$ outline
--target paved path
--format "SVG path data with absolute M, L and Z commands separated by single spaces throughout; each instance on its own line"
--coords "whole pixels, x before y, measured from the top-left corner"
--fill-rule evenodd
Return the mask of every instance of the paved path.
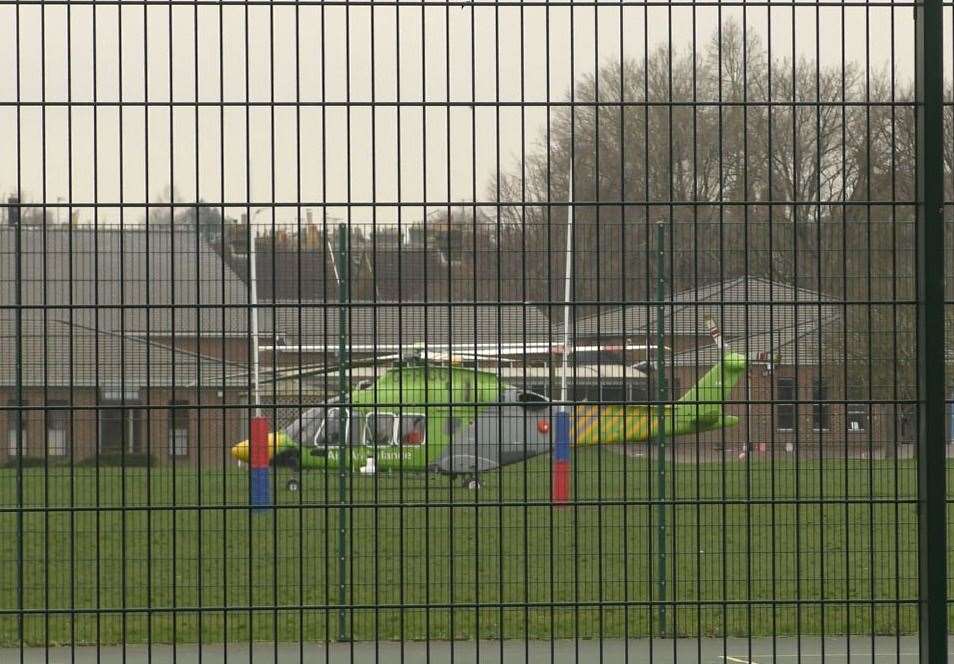
M 403 662 L 411 663 L 500 664 L 566 664 L 580 662 L 587 664 L 624 662 L 666 664 L 817 664 L 821 662 L 838 664 L 857 663 L 910 664 L 918 661 L 917 637 L 876 637 L 872 644 L 871 637 L 831 638 L 804 637 L 800 640 L 786 637 L 775 639 L 723 639 L 634 640 L 578 641 L 504 641 L 457 642 L 405 643 L 392 642 L 343 644 L 307 644 L 300 650 L 298 644 L 256 644 L 250 651 L 248 645 L 212 646 L 179 646 L 174 654 L 170 646 L 153 646 L 151 656 L 144 646 L 128 646 L 123 654 L 122 647 L 78 647 L 73 654 L 69 648 L 28 648 L 22 654 L 25 664 L 51 663 L 142 662 L 189 664 L 199 661 L 214 664 L 227 662 L 344 664 L 351 662 L 389 664 Z M 21 653 L 16 649 L 0 649 L 0 663 L 19 662 Z M 954 650 L 947 661 L 954 662 Z

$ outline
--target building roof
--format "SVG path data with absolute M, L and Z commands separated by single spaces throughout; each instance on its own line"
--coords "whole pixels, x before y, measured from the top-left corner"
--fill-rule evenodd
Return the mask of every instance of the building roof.
M 80 325 L 72 325 L 48 315 L 44 323 L 42 310 L 24 310 L 20 324 L 22 347 L 22 386 L 27 387 L 98 387 L 103 390 L 114 391 L 124 388 L 127 392 L 146 387 L 176 387 L 183 390 L 183 398 L 188 398 L 188 390 L 197 386 L 208 388 L 245 387 L 247 380 L 233 377 L 241 372 L 241 366 L 152 343 L 100 329 L 96 330 Z M 14 311 L 6 310 L 0 314 L 0 344 L 11 351 L 0 359 L 0 385 L 13 386 L 17 385 L 15 344 L 18 329 Z
M 725 339 L 742 338 L 809 323 L 815 325 L 820 321 L 839 317 L 839 310 L 832 300 L 814 291 L 756 277 L 744 276 L 733 279 L 709 284 L 677 293 L 665 303 L 664 327 L 666 335 L 703 336 L 709 334 L 706 319 L 711 317 L 719 326 Z M 605 307 L 597 313 L 578 319 L 574 325 L 576 339 L 598 337 L 625 337 L 655 333 L 656 317 L 656 305 L 650 301 L 622 307 Z M 558 334 L 562 334 L 562 326 L 557 326 Z
M 375 232 L 369 223 L 355 221 L 352 226 L 355 233 L 351 241 L 349 275 L 351 296 L 356 299 L 399 301 L 420 301 L 426 297 L 446 297 L 448 271 L 446 259 L 436 234 L 441 229 L 429 229 L 429 243 L 426 248 L 422 240 L 407 241 L 399 236 L 396 227 L 384 226 Z M 327 240 L 320 227 L 306 224 L 301 226 L 302 234 L 297 233 L 297 225 L 286 224 L 276 226 L 276 235 L 258 235 L 255 244 L 259 300 L 337 300 L 337 275 L 343 267 L 335 249 L 338 245 L 336 230 L 330 227 Z M 239 278 L 247 282 L 249 257 L 243 246 L 235 247 L 228 242 L 223 245 L 225 259 Z M 402 230 L 406 236 L 419 227 L 407 224 Z
M 247 287 L 236 274 L 191 226 L 156 224 L 149 226 L 128 225 L 121 229 L 115 225 L 81 226 L 64 225 L 24 226 L 20 230 L 21 256 L 20 291 L 23 305 L 56 307 L 56 318 L 68 320 L 72 308 L 72 321 L 89 327 L 133 333 L 149 331 L 155 335 L 210 333 L 240 333 L 248 330 Z M 16 300 L 16 227 L 4 226 L 0 228 L 0 306 L 12 306 Z
M 413 304 L 390 302 L 358 302 L 348 305 L 350 344 L 399 346 L 410 348 L 424 344 L 432 345 L 451 344 L 537 343 L 550 341 L 550 322 L 539 309 L 532 305 L 491 305 L 467 303 Z M 264 329 L 272 329 L 290 346 L 337 346 L 340 307 L 336 302 L 280 302 L 261 306 L 260 326 Z M 270 345 L 269 335 L 262 335 L 261 345 Z
M 723 352 L 731 351 L 747 356 L 750 362 L 767 361 L 777 365 L 800 366 L 811 366 L 835 361 L 843 362 L 845 357 L 844 345 L 836 333 L 836 322 L 831 318 L 819 326 L 813 321 L 794 326 L 780 328 L 727 341 L 724 350 L 720 350 L 714 343 L 708 341 L 676 354 L 672 361 L 675 366 L 712 366 L 721 360 Z

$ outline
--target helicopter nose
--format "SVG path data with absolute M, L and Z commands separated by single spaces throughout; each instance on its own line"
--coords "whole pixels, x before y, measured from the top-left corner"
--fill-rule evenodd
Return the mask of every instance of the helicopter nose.
M 248 463 L 249 459 L 249 444 L 247 439 L 234 445 L 231 449 L 231 455 L 235 460 Z
M 251 449 L 249 440 L 244 440 L 234 445 L 231 449 L 231 455 L 235 460 L 247 463 L 251 463 Z M 272 459 L 284 443 L 285 437 L 281 434 L 275 435 L 269 432 L 265 448 L 266 460 Z

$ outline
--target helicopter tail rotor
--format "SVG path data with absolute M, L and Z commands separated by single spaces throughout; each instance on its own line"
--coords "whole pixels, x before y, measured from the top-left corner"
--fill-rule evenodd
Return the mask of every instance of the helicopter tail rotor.
M 721 350 L 725 349 L 723 338 L 720 330 L 713 318 L 710 317 L 706 319 L 709 334 L 717 347 Z
M 771 375 L 774 371 L 774 367 L 778 362 L 778 355 L 771 349 L 750 353 L 748 356 L 748 364 L 751 369 L 757 366 L 762 367 L 762 375 L 766 376 Z M 717 348 L 723 352 L 727 350 L 721 331 L 713 318 L 709 317 L 706 320 L 709 334 Z

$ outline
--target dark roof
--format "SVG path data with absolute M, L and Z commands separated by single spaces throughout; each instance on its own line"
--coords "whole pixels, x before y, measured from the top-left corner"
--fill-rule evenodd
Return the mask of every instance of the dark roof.
M 183 225 L 174 227 L 164 224 L 149 227 L 128 225 L 122 231 L 116 226 L 73 226 L 21 227 L 21 295 L 23 304 L 58 307 L 56 318 L 68 320 L 68 307 L 73 307 L 72 322 L 114 331 L 168 333 L 239 333 L 247 331 L 246 286 L 213 248 L 200 239 L 193 227 Z M 15 304 L 16 271 L 16 228 L 5 226 L 0 229 L 0 307 Z
M 546 342 L 550 340 L 550 322 L 537 307 L 532 305 L 493 305 L 465 303 L 413 304 L 386 302 L 375 304 L 363 302 L 349 305 L 351 344 L 398 344 L 410 346 L 416 344 L 468 344 L 519 343 Z M 273 310 L 275 317 L 275 331 L 290 345 L 337 345 L 339 305 L 333 302 L 285 302 L 262 306 L 260 322 L 262 329 L 271 329 Z M 267 334 L 262 334 L 262 345 L 271 344 Z
M 241 374 L 242 366 L 224 362 L 110 332 L 74 325 L 55 319 L 49 313 L 44 324 L 42 311 L 24 309 L 20 325 L 22 345 L 22 384 L 26 387 L 98 387 L 104 390 L 118 390 L 122 387 L 129 391 L 145 387 L 175 387 L 185 390 L 198 384 L 204 387 L 244 387 L 244 379 L 232 377 Z M 4 310 L 0 316 L 0 346 L 11 350 L 0 359 L 0 385 L 13 386 L 17 384 L 15 350 L 17 328 L 15 311 Z
M 809 323 L 817 325 L 819 321 L 839 317 L 839 309 L 832 300 L 813 291 L 755 277 L 740 277 L 722 282 L 716 282 L 675 294 L 665 306 L 664 327 L 666 335 L 703 336 L 709 333 L 706 319 L 711 317 L 719 326 L 725 339 L 746 337 Z M 608 308 L 576 321 L 575 332 L 577 338 L 632 336 L 655 332 L 656 304 L 642 303 L 637 305 Z M 557 326 L 556 334 L 562 334 L 562 326 Z
M 678 366 L 692 366 L 709 367 L 720 361 L 723 352 L 731 351 L 746 355 L 752 363 L 762 358 L 778 365 L 795 366 L 810 366 L 832 362 L 843 362 L 846 355 L 843 341 L 836 332 L 837 324 L 832 318 L 819 325 L 812 321 L 793 327 L 780 328 L 725 342 L 725 351 L 721 351 L 714 343 L 708 341 L 674 355 L 673 363 Z
M 21 295 L 24 306 L 48 306 L 53 318 L 73 324 L 137 336 L 148 331 L 153 336 L 192 335 L 247 334 L 250 329 L 245 265 L 232 266 L 189 225 L 127 225 L 123 230 L 113 224 L 97 226 L 24 226 L 21 230 Z M 376 297 L 385 304 L 355 303 L 351 310 L 351 326 L 354 342 L 371 343 L 375 339 L 441 342 L 450 339 L 460 342 L 522 341 L 525 327 L 528 340 L 541 341 L 548 339 L 549 322 L 536 306 L 509 305 L 499 309 L 494 305 L 406 303 L 421 294 L 423 252 L 410 250 L 401 256 L 381 250 L 377 265 L 377 290 L 371 286 L 366 274 L 352 266 L 352 301 Z M 327 325 L 329 338 L 337 339 L 337 282 L 327 294 L 315 290 L 333 270 L 318 269 L 316 279 L 302 284 L 302 302 L 297 302 L 298 280 L 295 274 L 294 297 L 277 301 L 276 333 L 291 343 L 299 343 L 298 319 L 303 323 L 301 343 L 325 343 Z M 0 226 L 0 307 L 15 304 L 16 272 L 16 228 Z M 273 328 L 268 292 L 261 291 L 270 281 L 271 263 L 265 273 L 259 272 L 259 328 L 264 338 Z M 296 263 L 294 255 L 276 254 L 279 266 Z M 280 268 L 274 276 L 284 281 L 283 291 L 292 287 Z M 302 251 L 302 258 L 323 256 L 321 251 Z M 366 252 L 361 254 L 366 272 L 371 263 Z M 269 250 L 257 254 L 272 259 Z M 325 305 L 325 295 L 333 299 Z
M 354 298 L 396 301 L 422 300 L 427 289 L 431 295 L 444 295 L 440 289 L 446 280 L 446 270 L 437 259 L 435 251 L 431 256 L 420 250 L 406 249 L 378 249 L 375 253 L 367 246 L 353 248 L 350 268 L 350 289 Z M 259 298 L 283 300 L 336 300 L 338 288 L 334 270 L 341 267 L 333 263 L 328 251 L 298 251 L 296 247 L 272 249 L 267 239 L 259 238 L 256 256 Z M 232 256 L 229 261 L 241 278 L 246 277 L 247 259 Z M 424 275 L 430 275 L 426 281 Z

